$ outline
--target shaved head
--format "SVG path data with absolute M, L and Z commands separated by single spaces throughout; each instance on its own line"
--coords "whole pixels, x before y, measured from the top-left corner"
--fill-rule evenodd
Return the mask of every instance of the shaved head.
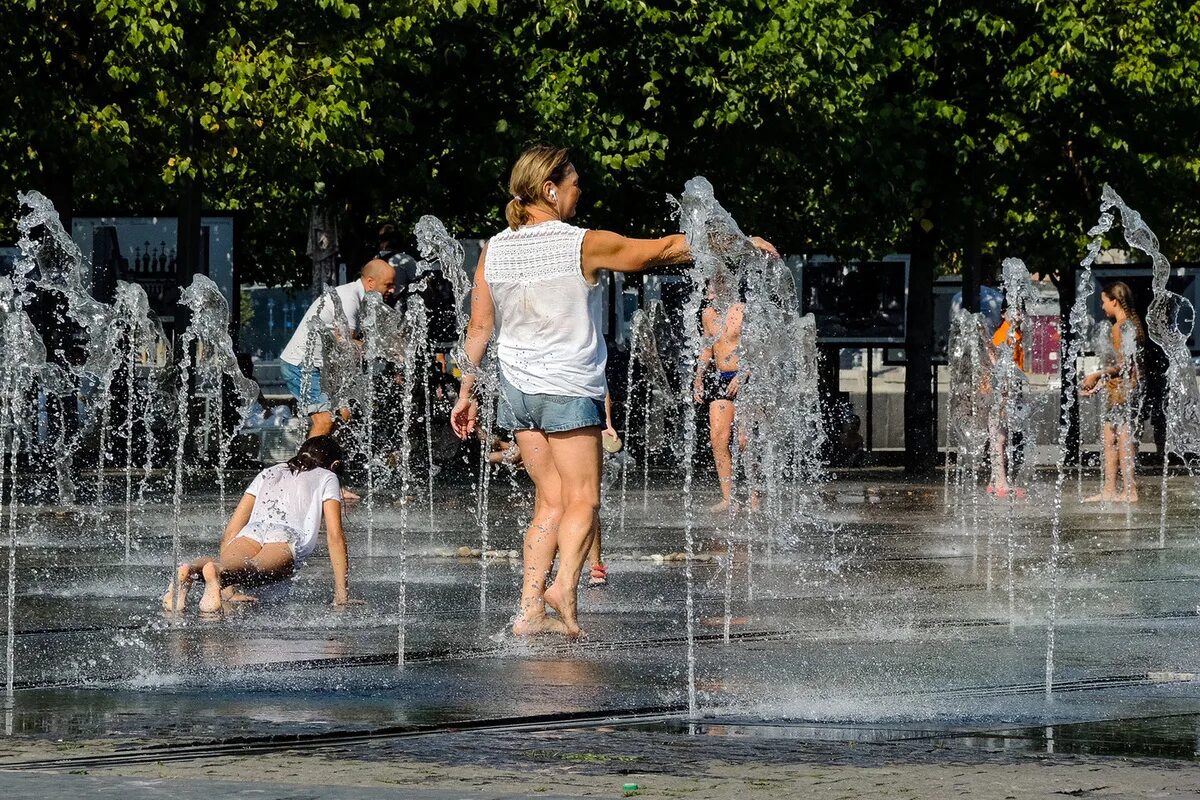
M 363 279 L 381 280 L 386 276 L 390 275 L 394 277 L 394 268 L 387 262 L 381 259 L 372 259 L 365 264 L 362 269 L 360 275 Z
M 396 275 L 395 268 L 386 261 L 379 259 L 372 259 L 363 266 L 360 274 L 360 278 L 366 291 L 379 292 L 385 299 L 389 297 L 395 287 Z

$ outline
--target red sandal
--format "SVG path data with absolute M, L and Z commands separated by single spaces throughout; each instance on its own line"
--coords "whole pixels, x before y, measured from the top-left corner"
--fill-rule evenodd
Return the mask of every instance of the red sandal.
M 606 565 L 601 562 L 597 562 L 591 566 L 587 587 L 592 588 L 603 587 L 607 585 L 607 575 L 608 573 Z

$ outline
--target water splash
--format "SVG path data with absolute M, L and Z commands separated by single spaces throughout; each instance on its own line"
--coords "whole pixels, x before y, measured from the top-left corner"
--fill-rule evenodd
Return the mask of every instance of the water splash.
M 364 396 L 363 409 L 364 431 L 362 451 L 367 483 L 364 503 L 367 514 L 368 553 L 374 552 L 376 475 L 382 465 L 377 453 L 375 434 L 375 407 L 377 403 L 377 365 L 384 360 L 394 364 L 404 364 L 407 337 L 403 328 L 403 318 L 384 302 L 383 296 L 376 292 L 371 292 L 366 295 L 360 320 L 360 329 L 363 340 L 363 361 L 366 372 L 363 388 Z
M 631 318 L 631 324 L 624 415 L 624 427 L 627 437 L 633 429 L 633 412 L 639 396 L 643 406 L 643 425 L 640 445 L 643 470 L 643 512 L 648 509 L 649 460 L 652 453 L 660 451 L 670 443 L 667 431 L 672 427 L 669 422 L 678 416 L 680 405 L 663 367 L 655 330 L 656 322 L 663 314 L 661 302 L 652 301 L 646 310 L 638 309 Z M 620 464 L 619 532 L 623 535 L 626 527 L 628 482 L 630 470 L 636 466 L 631 459 L 621 459 Z
M 431 215 L 424 215 L 419 220 L 414 231 L 418 246 L 418 251 L 424 260 L 421 266 L 427 269 L 432 269 L 434 263 L 438 264 L 445 277 L 450 281 L 455 298 L 456 330 L 465 331 L 469 316 L 467 305 L 467 298 L 471 290 L 472 279 L 464 267 L 465 254 L 462 244 L 449 233 L 444 225 L 438 218 Z
M 686 337 L 685 372 L 697 375 L 697 357 L 703 348 L 712 344 L 692 321 L 699 319 L 704 295 L 720 320 L 726 320 L 737 305 L 743 306 L 744 320 L 737 352 L 739 387 L 737 396 L 739 425 L 749 444 L 740 460 L 744 483 L 754 504 L 761 492 L 781 510 L 780 500 L 785 491 L 793 493 L 793 501 L 822 477 L 820 455 L 825 443 L 817 384 L 818 362 L 815 321 L 811 315 L 802 316 L 792 274 L 781 259 L 759 249 L 715 198 L 713 187 L 705 178 L 696 177 L 686 183 L 683 195 L 676 204 L 680 225 L 687 238 L 694 263 L 686 273 L 693 288 L 682 310 Z M 693 463 L 696 444 L 696 407 L 692 399 L 693 381 L 684 381 L 683 404 L 684 523 L 689 716 L 698 715 L 695 680 L 694 591 L 692 568 L 694 557 Z
M 1165 541 L 1168 467 L 1172 452 L 1188 466 L 1187 455 L 1200 452 L 1200 392 L 1187 342 L 1193 330 L 1195 319 L 1195 310 L 1190 301 L 1167 288 L 1171 264 L 1163 254 L 1157 238 L 1138 212 L 1130 208 L 1112 188 L 1105 183 L 1102 194 L 1101 209 L 1105 212 L 1117 212 L 1120 216 L 1125 240 L 1128 245 L 1144 253 L 1151 260 L 1153 296 L 1146 317 L 1147 337 L 1161 348 L 1167 359 L 1166 386 L 1163 414 L 1165 423 L 1160 515 L 1160 542 Z
M 185 337 L 197 347 L 192 364 L 195 377 L 195 390 L 208 399 L 202 424 L 197 433 L 207 440 L 210 435 L 217 440 L 216 476 L 218 484 L 221 510 L 225 510 L 225 478 L 231 442 L 246 420 L 259 395 L 258 384 L 241 373 L 230 334 L 231 317 L 228 303 L 217 285 L 205 275 L 195 274 L 191 284 L 182 291 L 179 303 L 190 310 L 190 323 Z M 234 419 L 227 425 L 224 419 L 225 389 L 226 380 L 231 385 Z
M 175 408 L 176 440 L 174 472 L 172 542 L 170 569 L 172 573 L 181 562 L 181 526 L 182 500 L 185 489 L 185 458 L 189 433 L 195 443 L 207 443 L 210 436 L 216 436 L 218 454 L 216 467 L 222 511 L 224 511 L 225 477 L 230 441 L 244 422 L 259 393 L 257 384 L 241 373 L 229 334 L 230 320 L 229 306 L 216 284 L 205 275 L 195 274 L 191 284 L 181 292 L 179 302 L 190 310 L 190 322 L 180 338 L 177 366 L 178 382 Z M 189 403 L 194 379 L 197 394 L 205 396 L 208 402 L 196 429 L 192 431 Z M 227 434 L 223 417 L 224 383 L 227 379 L 232 383 L 235 417 Z M 179 588 L 172 580 L 175 593 L 173 606 L 179 608 Z

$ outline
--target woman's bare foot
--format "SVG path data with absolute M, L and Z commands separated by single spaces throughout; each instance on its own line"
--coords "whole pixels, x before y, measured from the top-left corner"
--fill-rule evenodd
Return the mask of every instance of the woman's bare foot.
M 514 635 L 520 637 L 547 634 L 556 634 L 567 635 L 567 628 L 560 619 L 541 613 L 540 615 L 530 616 L 520 616 L 513 622 L 512 631 Z
M 169 612 L 183 611 L 186 599 L 191 583 L 190 565 L 182 563 L 177 569 L 176 577 L 170 584 L 167 591 L 162 599 L 163 609 Z
M 1117 499 L 1116 495 L 1108 492 L 1103 492 L 1098 494 L 1092 495 L 1084 498 L 1082 502 L 1087 503 L 1112 502 Z
M 205 582 L 205 590 L 199 604 L 199 611 L 206 613 L 219 612 L 222 608 L 222 591 L 216 562 L 210 562 L 204 566 L 202 572 Z
M 728 512 L 732 506 L 728 499 L 724 499 L 709 507 L 709 512 L 715 514 Z
M 582 632 L 577 623 L 576 616 L 576 599 L 573 593 L 564 593 L 557 581 L 544 592 L 543 597 L 546 605 L 558 613 L 564 627 L 564 634 L 572 638 L 580 637 Z

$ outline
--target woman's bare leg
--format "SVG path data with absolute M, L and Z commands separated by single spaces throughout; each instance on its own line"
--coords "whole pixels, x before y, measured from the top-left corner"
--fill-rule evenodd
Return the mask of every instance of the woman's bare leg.
M 602 455 L 600 427 L 591 427 L 565 432 L 548 434 L 553 460 L 561 482 L 563 513 L 559 528 L 559 567 L 553 583 L 543 596 L 547 605 L 558 612 L 570 636 L 582 634 L 576 619 L 577 588 L 583 563 L 596 529 L 600 497 L 600 475 Z
M 601 544 L 599 518 L 597 517 L 593 529 L 591 541 L 588 552 L 588 563 L 593 565 L 602 563 Z
M 562 621 L 546 615 L 543 597 L 558 545 L 559 526 L 562 516 L 561 484 L 546 435 L 538 430 L 516 431 L 515 438 L 527 471 L 535 485 L 534 515 L 526 532 L 524 542 L 522 595 L 518 614 L 513 624 L 513 634 L 526 635 L 551 632 L 566 633 Z
M 176 575 L 169 583 L 167 590 L 162 599 L 163 610 L 170 612 L 183 610 L 192 580 L 191 564 L 179 564 Z
M 732 488 L 733 472 L 731 447 L 733 422 L 735 417 L 735 404 L 728 400 L 720 400 L 709 403 L 710 438 L 715 465 L 723 500 L 710 507 L 710 511 L 717 513 L 729 510 L 732 499 Z
M 991 448 L 991 470 L 992 474 L 991 487 L 999 495 L 1006 494 L 1009 487 L 1007 477 L 1007 466 L 1006 435 L 999 421 L 989 423 Z

